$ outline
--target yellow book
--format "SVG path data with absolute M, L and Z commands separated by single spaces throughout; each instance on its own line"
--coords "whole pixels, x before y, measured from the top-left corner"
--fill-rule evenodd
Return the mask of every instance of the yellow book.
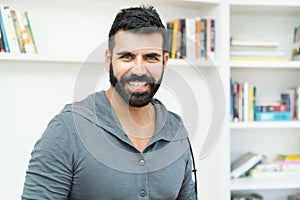
M 172 46 L 171 51 L 171 58 L 176 58 L 177 43 L 178 31 L 179 24 L 179 20 L 175 20 L 174 22 L 173 29 Z
M 254 105 L 254 87 L 255 86 L 251 85 L 249 87 L 249 93 L 250 91 L 249 98 L 249 121 L 254 121 L 254 108 L 255 110 Z
M 279 159 L 286 160 L 300 160 L 300 155 L 285 154 L 280 154 L 278 155 Z

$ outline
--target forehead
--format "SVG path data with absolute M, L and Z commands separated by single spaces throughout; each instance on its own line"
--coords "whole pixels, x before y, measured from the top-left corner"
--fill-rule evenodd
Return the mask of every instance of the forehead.
M 151 33 L 147 34 L 143 33 L 137 33 L 126 31 L 120 31 L 115 35 L 114 40 L 115 44 L 113 53 L 114 52 L 127 51 L 131 52 L 134 51 L 143 50 L 160 51 L 162 50 L 163 42 L 163 38 L 161 34 L 159 33 Z

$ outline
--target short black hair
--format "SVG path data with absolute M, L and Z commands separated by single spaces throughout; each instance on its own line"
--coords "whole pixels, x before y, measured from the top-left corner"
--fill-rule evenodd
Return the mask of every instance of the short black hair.
M 143 34 L 155 33 L 157 32 L 162 34 L 163 40 L 163 45 L 162 47 L 165 51 L 166 43 L 166 31 L 165 27 L 162 22 L 159 15 L 156 10 L 153 6 L 146 7 L 144 5 L 137 7 L 133 7 L 121 9 L 116 16 L 110 30 L 109 35 L 109 50 L 112 52 L 114 45 L 114 37 L 116 33 L 120 30 L 127 31 L 131 31 L 137 33 L 145 33 Z

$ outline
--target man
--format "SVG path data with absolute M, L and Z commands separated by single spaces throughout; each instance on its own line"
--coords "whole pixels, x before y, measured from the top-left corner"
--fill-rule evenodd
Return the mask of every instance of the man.
M 66 106 L 58 115 L 53 118 L 42 136 L 34 148 L 27 173 L 22 198 L 39 200 L 46 199 L 98 200 L 123 199 L 129 200 L 140 199 L 166 200 L 177 199 L 192 200 L 197 199 L 192 174 L 191 152 L 189 148 L 188 135 L 179 116 L 167 111 L 161 102 L 153 98 L 160 85 L 168 59 L 168 54 L 164 51 L 166 43 L 166 36 L 165 29 L 156 10 L 152 7 L 133 7 L 135 8 L 122 9 L 117 15 L 109 33 L 109 48 L 105 53 L 107 71 L 110 73 L 110 87 L 107 91 L 103 91 L 92 94 L 83 100 Z

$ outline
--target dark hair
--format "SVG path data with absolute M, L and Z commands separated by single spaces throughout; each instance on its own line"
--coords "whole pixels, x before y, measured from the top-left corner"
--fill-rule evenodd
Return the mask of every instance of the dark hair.
M 153 6 L 145 7 L 146 6 L 141 6 L 139 7 L 133 7 L 121 9 L 117 15 L 116 16 L 109 33 L 109 50 L 112 52 L 114 45 L 114 35 L 120 30 L 127 31 L 131 31 L 137 33 L 143 33 L 145 34 L 150 33 L 154 33 L 158 32 L 162 34 L 163 40 L 163 47 L 162 45 L 163 50 L 165 50 L 166 44 L 166 32 L 165 27 L 162 22 L 159 15 Z

